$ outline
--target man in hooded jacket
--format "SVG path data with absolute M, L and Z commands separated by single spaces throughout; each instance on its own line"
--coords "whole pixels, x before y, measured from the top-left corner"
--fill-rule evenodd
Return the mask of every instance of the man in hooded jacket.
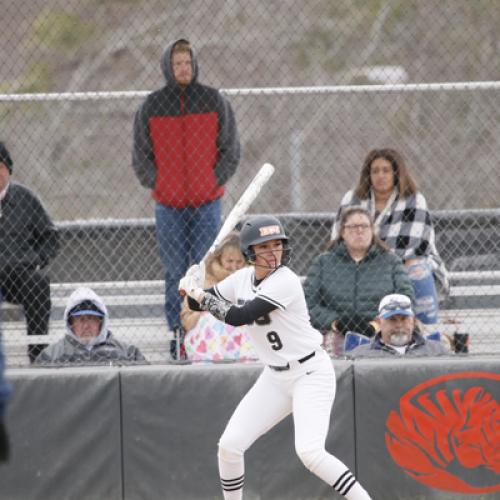
M 57 254 L 60 244 L 57 230 L 46 210 L 37 195 L 22 184 L 12 181 L 13 161 L 5 144 L 0 141 L 0 291 L 5 301 L 22 305 L 26 319 L 28 335 L 47 335 L 51 310 L 50 279 L 45 269 Z M 29 358 L 31 363 L 47 344 L 33 344 L 28 347 Z
M 35 364 L 100 364 L 119 364 L 146 363 L 145 358 L 137 347 L 123 343 L 114 337 L 107 325 L 109 318 L 107 308 L 99 296 L 90 288 L 82 287 L 75 290 L 70 296 L 64 314 L 66 333 L 62 339 L 44 349 L 36 359 Z
M 180 313 L 182 301 L 177 288 L 178 282 L 191 264 L 200 262 L 218 233 L 221 217 L 221 198 L 224 193 L 224 185 L 236 170 L 240 157 L 240 144 L 234 114 L 230 104 L 218 90 L 198 83 L 198 67 L 194 50 L 189 41 L 181 39 L 171 44 L 165 52 L 161 61 L 161 68 L 167 83 L 164 87 L 148 95 L 136 113 L 134 123 L 132 164 L 136 175 L 142 186 L 152 190 L 152 196 L 155 201 L 156 236 L 161 260 L 165 270 L 165 312 L 169 329 L 175 331 L 180 328 Z

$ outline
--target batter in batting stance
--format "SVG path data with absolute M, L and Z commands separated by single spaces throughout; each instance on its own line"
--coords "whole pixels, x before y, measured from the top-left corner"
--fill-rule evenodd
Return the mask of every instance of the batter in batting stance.
M 220 320 L 235 326 L 246 325 L 259 358 L 266 366 L 256 382 L 239 404 L 229 421 L 219 443 L 218 457 L 221 482 L 225 500 L 242 500 L 244 477 L 244 452 L 261 436 L 293 412 L 296 452 L 306 467 L 326 482 L 347 499 L 362 500 L 371 498 L 345 464 L 324 449 L 336 387 L 332 361 L 321 347 L 321 334 L 311 326 L 302 287 L 298 276 L 286 266 L 289 259 L 288 239 L 279 220 L 272 216 L 255 216 L 245 220 L 240 235 L 241 252 L 252 266 L 241 269 L 208 290 L 202 290 L 203 269 L 192 265 L 178 287 L 188 293 L 190 308 L 197 310 L 206 310 Z

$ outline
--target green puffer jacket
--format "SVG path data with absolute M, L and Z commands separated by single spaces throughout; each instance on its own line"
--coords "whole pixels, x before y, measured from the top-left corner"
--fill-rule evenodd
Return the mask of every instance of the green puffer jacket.
M 399 293 L 409 296 L 414 302 L 414 294 L 411 282 L 400 257 L 373 244 L 364 259 L 356 263 L 348 253 L 344 243 L 341 242 L 329 251 L 319 255 L 314 259 L 308 272 L 304 286 L 306 299 L 313 327 L 323 331 L 330 331 L 333 320 L 346 325 L 342 330 L 354 330 L 371 336 L 375 332 L 367 326 L 368 322 L 373 321 L 377 315 L 379 302 L 386 294 Z

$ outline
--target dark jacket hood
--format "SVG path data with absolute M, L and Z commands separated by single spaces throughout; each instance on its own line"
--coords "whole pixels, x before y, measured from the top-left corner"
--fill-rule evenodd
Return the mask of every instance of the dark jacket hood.
M 161 60 L 161 69 L 166 81 L 168 85 L 172 85 L 177 86 L 177 83 L 174 78 L 171 65 L 171 56 L 173 48 L 178 42 L 183 41 L 190 43 L 187 39 L 180 38 L 171 43 L 167 48 L 164 53 Z M 197 83 L 198 77 L 198 65 L 196 56 L 195 52 L 193 48 L 191 48 L 192 61 L 193 71 L 193 78 L 191 84 Z

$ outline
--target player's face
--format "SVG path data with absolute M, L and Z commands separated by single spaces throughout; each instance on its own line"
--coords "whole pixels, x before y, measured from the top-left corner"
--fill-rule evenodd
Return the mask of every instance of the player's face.
M 222 267 L 227 271 L 232 273 L 241 268 L 244 267 L 245 263 L 244 258 L 239 249 L 232 247 L 228 247 L 223 250 L 220 260 Z
M 348 251 L 358 254 L 368 251 L 373 239 L 373 232 L 369 218 L 365 214 L 359 213 L 355 213 L 348 217 L 343 228 L 342 236 Z
M 171 64 L 174 77 L 177 83 L 182 86 L 186 86 L 190 84 L 193 78 L 192 61 L 191 54 L 188 52 L 173 53 Z
M 376 195 L 379 194 L 383 195 L 392 191 L 394 187 L 394 172 L 391 164 L 386 158 L 377 158 L 371 163 L 370 172 L 370 179 L 371 185 Z
M 410 342 L 415 320 L 413 316 L 406 316 L 397 314 L 385 319 L 380 318 L 381 337 L 384 343 L 399 346 L 403 346 L 409 344 Z
M 2 162 L 0 162 L 0 193 L 4 190 L 8 183 L 10 179 L 10 174 L 8 169 L 6 165 Z
M 266 242 L 253 245 L 253 249 L 255 256 L 256 279 L 262 279 L 281 265 L 283 253 L 283 241 L 278 239 L 276 240 L 271 240 Z
M 75 316 L 71 317 L 71 328 L 74 334 L 79 338 L 81 342 L 85 343 L 89 342 L 100 333 L 102 319 L 100 317 L 92 315 L 82 315 L 80 316 Z

